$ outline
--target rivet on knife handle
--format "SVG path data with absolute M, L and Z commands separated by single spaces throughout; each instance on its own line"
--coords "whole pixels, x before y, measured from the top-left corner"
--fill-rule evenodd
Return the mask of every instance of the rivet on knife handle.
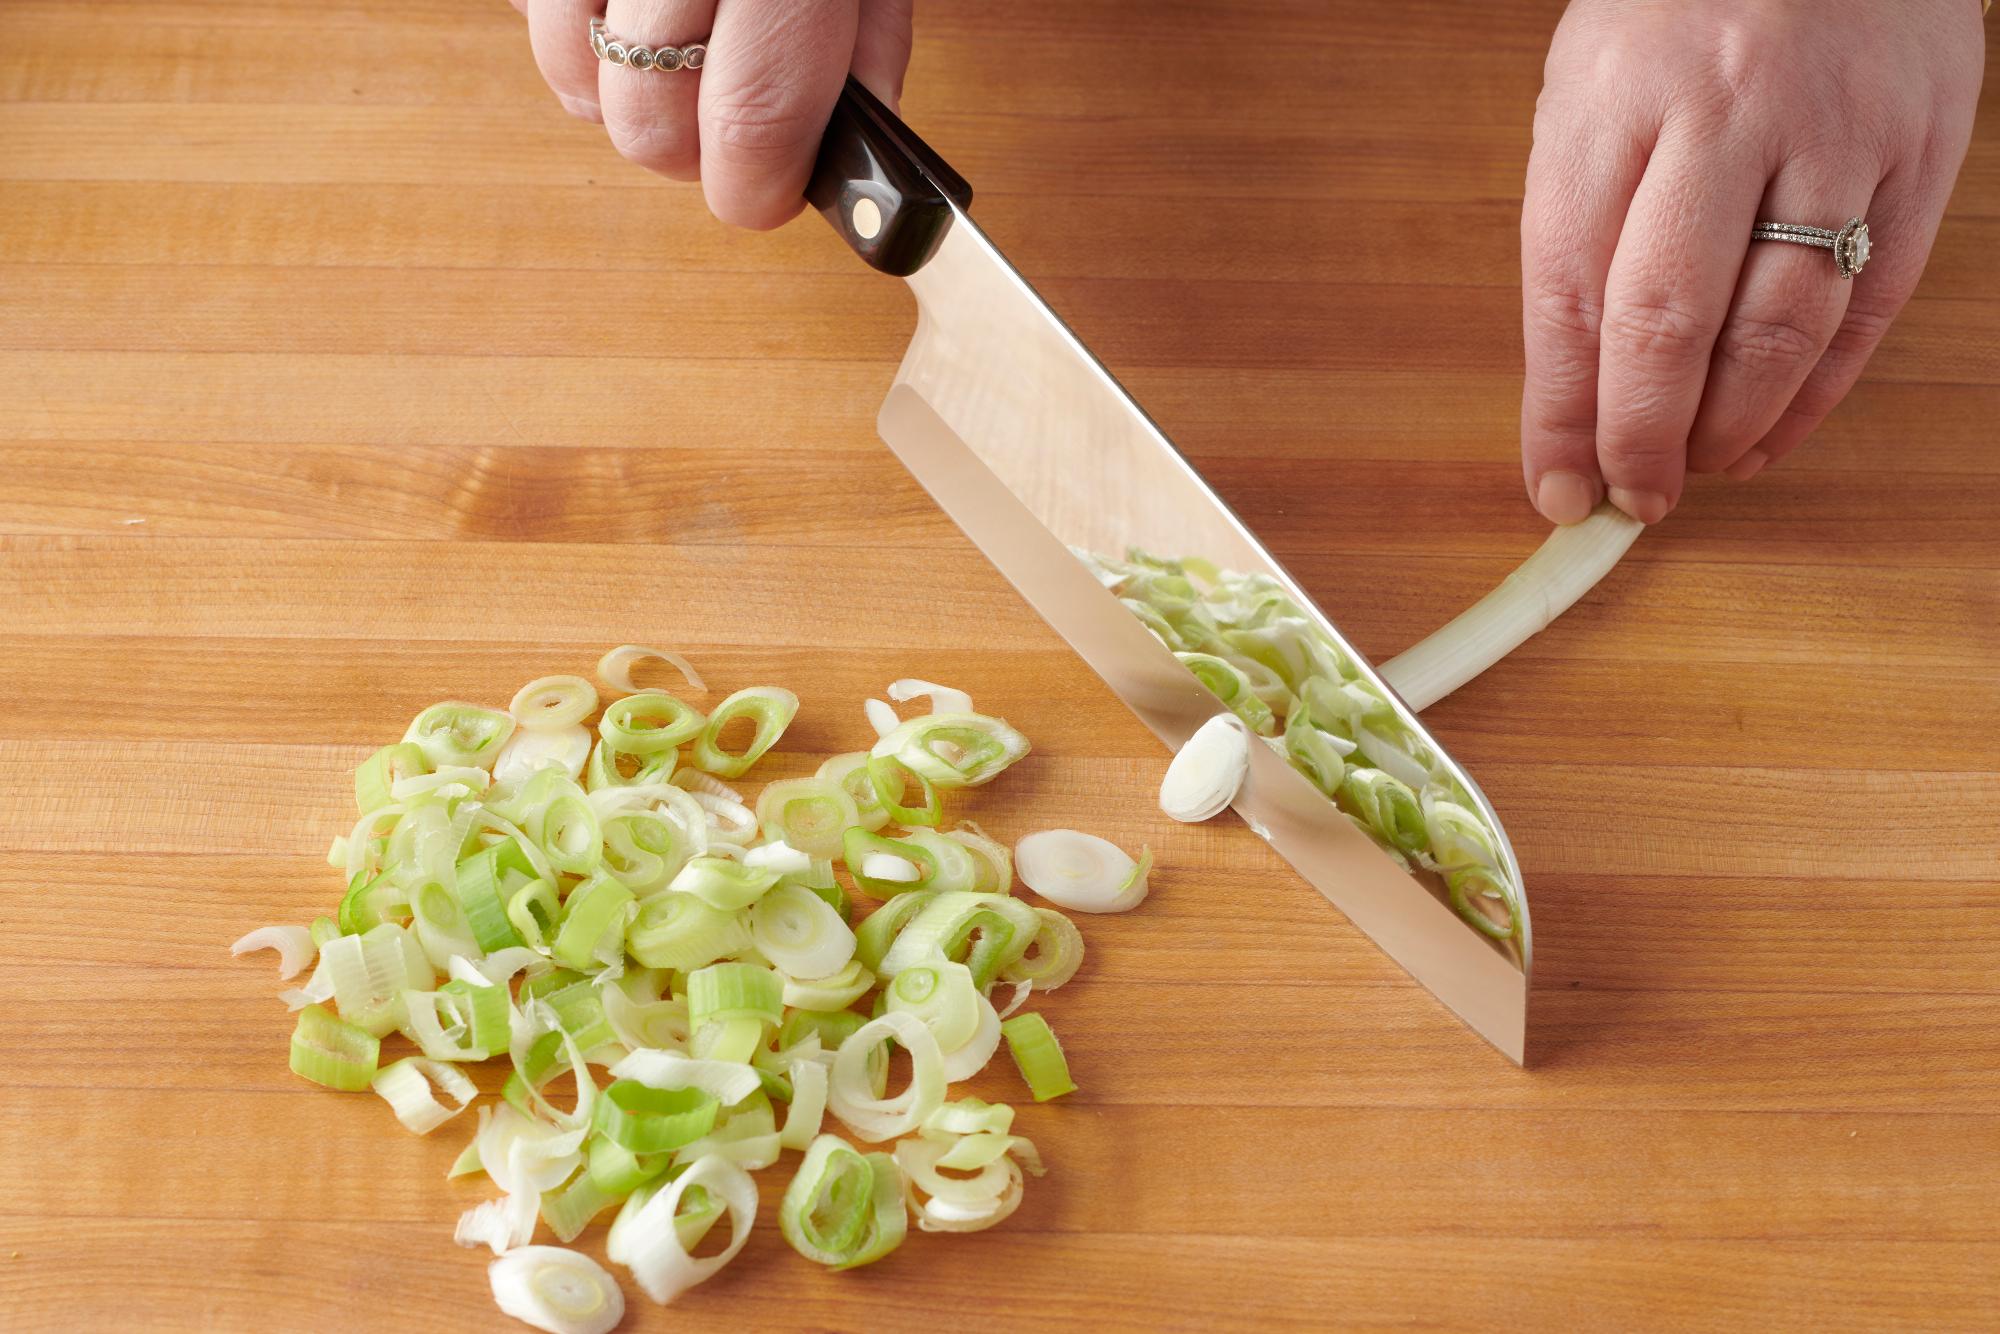
M 966 181 L 858 81 L 850 76 L 831 117 L 805 195 L 865 261 L 878 270 L 898 277 L 913 274 L 932 256 L 952 222 L 954 205 L 961 211 L 970 207 L 972 192 Z

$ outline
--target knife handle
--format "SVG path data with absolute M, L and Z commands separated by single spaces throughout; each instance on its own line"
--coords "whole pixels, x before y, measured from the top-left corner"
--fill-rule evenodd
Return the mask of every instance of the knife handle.
M 973 192 L 967 182 L 856 79 L 849 76 L 831 117 L 805 194 L 808 201 L 823 214 L 860 257 L 880 272 L 898 276 L 912 275 L 931 257 L 951 224 L 954 208 L 969 209 Z

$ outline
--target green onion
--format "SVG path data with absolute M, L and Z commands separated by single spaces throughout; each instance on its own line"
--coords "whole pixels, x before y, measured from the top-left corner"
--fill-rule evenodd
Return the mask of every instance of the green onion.
M 632 666 L 649 658 L 664 661 L 678 670 L 690 687 L 705 693 L 709 687 L 684 656 L 674 651 L 628 644 L 610 650 L 600 658 L 596 670 L 600 680 L 613 689 L 629 694 L 637 691 L 631 676 Z
M 1043 1102 L 1075 1091 L 1077 1087 L 1072 1080 L 1060 1045 L 1045 1019 L 1040 1014 L 1029 1013 L 1018 1015 L 1003 1022 L 1000 1028 L 1013 1057 L 1036 1102 Z
M 507 908 L 517 891 L 538 878 L 518 844 L 510 841 L 491 846 L 460 861 L 455 868 L 455 890 L 462 909 L 480 948 L 488 952 L 525 943 L 509 919 Z
M 562 919 L 550 952 L 559 963 L 582 972 L 616 963 L 623 959 L 628 918 L 635 900 L 631 891 L 609 874 L 599 873 L 572 889 L 562 908 Z
M 776 743 L 797 712 L 799 701 L 794 692 L 776 687 L 754 687 L 733 693 L 713 710 L 695 743 L 691 760 L 699 769 L 726 777 L 736 777 L 745 772 Z M 755 729 L 752 739 L 741 751 L 732 753 L 721 748 L 720 738 L 729 724 L 740 717 L 752 720 Z
M 434 992 L 404 991 L 405 1033 L 420 1046 L 426 1057 L 438 1061 L 484 1060 L 508 1048 L 509 999 L 504 986 L 474 986 L 462 981 L 451 981 Z
M 665 784 L 674 772 L 679 758 L 677 749 L 671 748 L 644 755 L 627 753 L 601 739 L 592 749 L 584 771 L 584 786 L 589 793 L 626 787 Z
M 408 990 L 428 990 L 436 979 L 415 938 L 395 923 L 384 923 L 360 936 L 342 936 L 328 942 L 320 955 L 341 1018 L 379 1037 L 401 1026 L 407 1013 L 402 995 Z
M 693 1142 L 707 1134 L 716 1119 L 718 1104 L 713 1095 L 698 1089 L 656 1089 L 629 1079 L 615 1079 L 595 1101 L 595 1131 L 635 1154 L 663 1153 Z
M 546 950 L 563 911 L 563 906 L 553 885 L 546 881 L 535 880 L 520 887 L 509 901 L 506 909 L 509 922 L 529 947 L 539 951 Z
M 968 965 L 976 987 L 983 990 L 1006 968 L 1025 954 L 1042 926 L 1033 907 L 1009 896 L 950 893 L 936 895 L 898 934 L 873 971 L 884 977 L 893 977 L 904 968 L 925 962 L 936 956 Z
M 781 884 L 764 895 L 750 911 L 752 939 L 758 951 L 781 972 L 795 977 L 818 978 L 833 976 L 852 962 L 856 942 L 854 933 L 842 920 L 838 912 L 811 890 L 795 884 Z
M 819 780 L 832 783 L 839 787 L 856 806 L 857 821 L 862 829 L 875 833 L 889 822 L 889 813 L 882 805 L 877 795 L 869 768 L 870 754 L 864 751 L 837 755 L 822 763 L 816 775 Z
M 371 1082 L 372 1088 L 389 1103 L 397 1118 L 405 1127 L 420 1135 L 428 1133 L 465 1108 L 477 1095 L 476 1085 L 452 1065 L 434 1060 L 405 1057 L 378 1071 Z M 448 1108 L 434 1096 L 433 1086 L 453 1101 Z
M 539 1212 L 558 1240 L 567 1243 L 574 1240 L 605 1210 L 621 1202 L 625 1193 L 607 1192 L 585 1167 L 579 1167 L 570 1180 L 558 1189 L 541 1193 Z
M 603 821 L 602 866 L 638 895 L 645 896 L 667 886 L 704 844 L 676 819 L 655 811 L 628 811 Z
M 648 967 L 686 971 L 697 969 L 751 948 L 750 934 L 737 914 L 713 908 L 693 895 L 666 892 L 644 900 L 627 930 L 626 949 L 635 960 Z
M 828 1099 L 830 1109 L 860 1138 L 874 1143 L 912 1131 L 941 1104 L 945 1084 L 942 1053 L 930 1029 L 914 1015 L 891 1011 L 866 1023 L 838 1047 L 831 1072 Z M 911 1080 L 904 1092 L 891 1099 L 874 1093 L 870 1071 L 871 1053 L 892 1038 L 910 1054 Z
M 1014 861 L 1022 881 L 1038 894 L 1061 906 L 1076 911 L 1103 913 L 1129 911 L 1147 895 L 1151 853 L 1145 848 L 1137 861 L 1106 840 L 1076 831 L 1063 829 L 1034 833 L 1018 841 Z
M 667 1171 L 672 1161 L 672 1152 L 643 1155 L 636 1155 L 615 1141 L 600 1134 L 594 1134 L 589 1138 L 586 1170 L 601 1191 L 613 1198 L 622 1198 L 643 1185 L 657 1179 Z
M 758 1202 L 757 1186 L 744 1169 L 719 1155 L 709 1155 L 642 1200 L 636 1191 L 607 1238 L 607 1257 L 628 1266 L 637 1282 L 655 1302 L 666 1305 L 688 1289 L 713 1276 L 739 1253 L 749 1237 Z M 725 1206 L 731 1225 L 730 1241 L 721 1252 L 698 1260 L 690 1256 L 681 1232 L 679 1213 L 682 1200 L 700 1188 Z M 701 1222 L 696 1230 L 705 1233 L 708 1223 Z
M 327 941 L 343 934 L 337 924 L 332 918 L 322 916 L 314 919 L 309 928 L 311 939 L 316 948 L 323 947 Z
M 1007 1135 L 1012 1129 L 1014 1109 L 1006 1104 L 990 1104 L 974 1096 L 945 1103 L 926 1118 L 921 1128 L 923 1135 L 935 1137 L 950 1137 L 989 1134 Z
M 1347 771 L 1337 796 L 1343 807 L 1400 852 L 1411 855 L 1427 851 L 1429 843 L 1428 831 L 1419 799 L 1409 786 L 1379 769 L 1355 768 Z
M 624 1316 L 624 1299 L 615 1281 L 596 1262 L 576 1252 L 545 1246 L 521 1246 L 509 1250 L 489 1265 L 489 1282 L 496 1303 L 503 1313 L 549 1334 L 608 1334 Z
M 300 1009 L 291 1042 L 290 1068 L 295 1073 L 311 1081 L 336 1090 L 354 1092 L 368 1089 L 377 1072 L 380 1038 L 364 1029 L 339 1019 L 317 1004 Z
M 458 702 L 445 702 L 428 707 L 412 721 L 403 740 L 418 745 L 433 768 L 450 765 L 490 769 L 515 727 L 515 721 L 505 713 Z
M 972 883 L 964 887 L 975 892 L 1005 894 L 1010 892 L 1013 880 L 1012 856 L 1005 845 L 987 837 L 980 827 L 968 821 L 943 836 L 964 846 L 972 855 L 973 867 Z
M 817 1059 L 797 1058 L 789 1062 L 788 1070 L 791 1093 L 790 1103 L 780 1139 L 782 1147 L 803 1150 L 819 1132 L 824 1118 L 829 1082 L 828 1068 Z
M 1248 677 L 1230 662 L 1211 654 L 1183 652 L 1175 656 L 1252 731 L 1267 735 L 1275 730 L 1273 710 L 1254 691 Z
M 553 675 L 539 678 L 523 686 L 512 699 L 507 712 L 522 728 L 538 730 L 559 730 L 581 723 L 598 707 L 599 701 L 596 689 L 587 679 L 572 675 Z
M 817 978 L 796 978 L 786 975 L 783 981 L 783 1004 L 798 1011 L 841 1011 L 875 988 L 877 978 L 858 959 L 850 958 L 838 972 Z
M 805 1258 L 824 1265 L 844 1267 L 859 1253 L 874 1217 L 873 1198 L 875 1175 L 865 1156 L 834 1135 L 824 1134 L 811 1141 L 783 1197 L 779 1217 L 781 1233 L 792 1248 Z
M 856 928 L 856 958 L 864 966 L 879 974 L 883 960 L 904 926 L 937 897 L 934 893 L 920 891 L 891 897 Z
M 422 748 L 410 741 L 381 747 L 355 771 L 354 788 L 358 814 L 365 815 L 390 804 L 392 786 L 402 779 L 430 773 L 431 765 Z
M 409 913 L 408 893 L 382 872 L 369 880 L 357 875 L 338 908 L 338 920 L 342 934 L 361 934 L 388 921 L 402 921 Z
M 1072 978 L 1080 966 L 1084 956 L 1084 942 L 1080 931 L 1066 916 L 1052 909 L 1036 909 L 1040 924 L 1029 951 L 1003 969 L 998 976 L 1005 981 L 1031 983 L 1037 992 L 1055 990 Z
M 598 729 L 603 745 L 616 754 L 637 757 L 660 755 L 700 736 L 707 721 L 699 711 L 663 691 L 648 691 L 629 695 L 605 707 Z
M 847 829 L 843 844 L 843 858 L 858 887 L 876 898 L 890 898 L 911 891 L 930 888 L 940 869 L 936 852 L 918 842 L 914 835 L 901 838 L 890 838 L 870 833 L 858 826 Z M 971 858 L 961 846 L 953 844 L 969 871 Z
M 774 1111 L 767 1095 L 759 1090 L 721 1116 L 706 1136 L 675 1151 L 675 1162 L 680 1165 L 690 1165 L 704 1156 L 719 1155 L 750 1171 L 760 1170 L 777 1162 L 781 1148 Z
M 779 1033 L 779 1046 L 784 1049 L 794 1048 L 810 1038 L 817 1038 L 823 1048 L 830 1051 L 836 1049 L 867 1022 L 867 1017 L 848 1009 L 822 1011 L 796 1010 L 787 1015 Z
M 939 962 L 906 968 L 895 976 L 886 992 L 888 1011 L 911 1014 L 931 1029 L 941 1051 L 950 1054 L 970 1041 L 979 1023 L 979 992 L 972 980 L 971 971 L 961 964 Z
M 558 771 L 542 770 L 530 783 L 541 785 L 544 799 L 523 825 L 556 870 L 572 875 L 589 876 L 597 870 L 602 857 L 603 836 L 599 814 L 583 789 Z
M 1002 720 L 969 712 L 952 714 L 935 713 L 910 719 L 876 742 L 870 753 L 874 756 L 892 756 L 939 788 L 951 789 L 986 784 L 1030 751 L 1028 739 Z
M 669 887 L 671 892 L 695 897 L 718 911 L 731 912 L 750 906 L 774 886 L 780 878 L 778 872 L 762 870 L 720 857 L 702 856 L 691 859 L 675 877 Z
M 831 859 L 841 856 L 843 831 L 862 822 L 853 797 L 839 783 L 822 778 L 799 778 L 775 781 L 767 785 L 757 799 L 755 811 L 765 839 L 781 841 L 817 859 Z
M 875 755 L 868 760 L 868 774 L 880 805 L 892 821 L 907 827 L 938 825 L 943 815 L 938 790 L 927 778 L 906 766 L 895 755 Z M 912 807 L 902 803 L 910 781 L 917 783 L 920 805 Z
M 782 1021 L 782 981 L 771 969 L 748 963 L 715 963 L 688 973 L 687 990 L 690 1020 L 697 1030 L 711 1021 L 753 1020 L 775 1026 Z

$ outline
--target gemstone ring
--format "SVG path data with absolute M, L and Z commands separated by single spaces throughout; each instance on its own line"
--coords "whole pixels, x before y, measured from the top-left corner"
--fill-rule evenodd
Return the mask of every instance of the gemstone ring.
M 1823 248 L 1831 250 L 1841 277 L 1849 280 L 1862 270 L 1872 253 L 1868 225 L 1859 217 L 1853 217 L 1837 230 L 1788 223 L 1758 222 L 1753 229 L 1751 240 L 1781 241 Z

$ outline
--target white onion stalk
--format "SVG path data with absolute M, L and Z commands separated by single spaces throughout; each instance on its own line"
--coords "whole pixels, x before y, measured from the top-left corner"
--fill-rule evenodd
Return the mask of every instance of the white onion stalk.
M 890 1011 L 864 1025 L 841 1043 L 833 1061 L 828 1097 L 829 1107 L 861 1140 L 878 1143 L 912 1131 L 942 1103 L 945 1084 L 942 1055 L 929 1026 L 912 1014 Z M 868 1067 L 870 1053 L 888 1038 L 893 1038 L 911 1054 L 911 1080 L 906 1090 L 891 1099 L 874 1097 Z
M 432 793 L 449 796 L 476 795 L 484 793 L 493 781 L 493 776 L 483 768 L 445 764 L 428 773 L 412 775 L 394 780 L 390 786 L 390 795 L 395 802 L 408 802 L 415 798 Z
M 726 1109 L 755 1094 L 762 1085 L 757 1069 L 745 1063 L 691 1058 L 670 1050 L 641 1049 L 630 1053 L 610 1069 L 614 1079 L 629 1079 L 652 1088 L 670 1090 L 693 1088 L 708 1092 Z
M 489 1265 L 489 1279 L 494 1298 L 502 1312 L 548 1334 L 608 1334 L 624 1316 L 623 1293 L 610 1274 L 589 1257 L 568 1249 L 546 1246 L 525 1246 L 501 1256 Z
M 754 812 L 742 802 L 704 792 L 689 793 L 704 812 L 706 833 L 710 842 L 745 846 L 758 836 L 761 828 Z
M 453 1064 L 423 1058 L 403 1058 L 380 1070 L 372 1082 L 372 1089 L 388 1102 L 400 1122 L 416 1134 L 426 1134 L 464 1110 L 477 1095 L 477 1086 Z M 453 1102 L 449 1107 L 440 1102 L 433 1092 L 433 1086 Z
M 1159 805 L 1175 821 L 1202 822 L 1220 813 L 1235 799 L 1247 774 L 1249 755 L 1249 733 L 1242 720 L 1230 712 L 1213 716 L 1196 731 L 1170 763 L 1160 788 Z
M 593 734 L 580 724 L 556 728 L 524 728 L 513 735 L 502 749 L 494 765 L 493 778 L 502 782 L 520 782 L 545 766 L 560 768 L 574 781 L 579 778 L 588 760 L 593 740 Z
M 795 1055 L 788 1065 L 788 1073 L 792 1088 L 792 1098 L 779 1136 L 781 1147 L 803 1152 L 820 1132 L 826 1110 L 829 1082 L 827 1066 L 818 1059 Z
M 751 935 L 758 951 L 782 973 L 794 978 L 814 979 L 827 978 L 841 971 L 854 956 L 857 937 L 835 909 L 812 891 L 796 884 L 783 884 L 767 892 L 750 910 Z
M 877 733 L 878 738 L 893 732 L 901 723 L 901 718 L 890 704 L 876 698 L 869 698 L 864 701 L 863 707 L 867 720 Z
M 869 879 L 899 883 L 913 883 L 921 878 L 922 872 L 916 864 L 909 860 L 893 854 L 877 852 L 871 852 L 864 855 L 860 869 L 861 874 Z
M 943 1074 L 947 1083 L 956 1083 L 973 1078 L 990 1062 L 999 1045 L 1002 1035 L 1000 1016 L 986 996 L 978 996 L 976 1002 L 978 1013 L 978 1024 L 971 1037 L 943 1057 Z
M 292 1012 L 309 1005 L 322 1004 L 334 998 L 333 971 L 328 967 L 323 951 L 313 972 L 304 987 L 288 989 L 280 993 L 280 998 Z
M 965 691 L 918 679 L 905 678 L 891 683 L 887 690 L 890 700 L 900 703 L 919 697 L 928 697 L 931 701 L 931 713 L 975 713 L 972 699 Z
M 707 693 L 708 687 L 685 657 L 673 651 L 630 644 L 613 649 L 603 655 L 597 666 L 598 678 L 613 689 L 627 695 L 640 692 L 630 675 L 633 666 L 648 659 L 664 661 L 678 670 L 693 689 Z
M 281 980 L 289 980 L 314 961 L 319 951 L 308 928 L 295 925 L 274 925 L 257 929 L 243 936 L 231 945 L 232 957 L 265 949 L 275 950 L 279 956 L 279 976 Z
M 805 853 L 794 848 L 781 840 L 749 849 L 742 858 L 744 865 L 761 870 L 775 870 L 781 875 L 802 875 L 811 870 L 812 859 Z
M 1105 839 L 1072 830 L 1051 830 L 1028 835 L 1017 843 L 1014 855 L 1017 874 L 1036 893 L 1062 907 L 1089 913 L 1123 912 L 1137 906 L 1147 896 L 1151 853 L 1145 848 L 1138 862 Z
M 1581 523 L 1555 528 L 1540 548 L 1479 602 L 1410 649 L 1383 665 L 1379 673 L 1413 711 L 1421 711 L 1476 677 L 1556 619 L 1611 570 L 1645 528 L 1643 524 L 1606 503 Z
M 703 1156 L 665 1188 L 646 1199 L 629 1222 L 622 1212 L 614 1229 L 618 1246 L 614 1253 L 607 1242 L 607 1255 L 616 1262 L 625 1264 L 649 1297 L 666 1306 L 688 1289 L 705 1281 L 735 1258 L 749 1238 L 758 1205 L 757 1185 L 743 1168 L 716 1154 Z M 719 1254 L 701 1259 L 690 1257 L 673 1222 L 681 1201 L 688 1188 L 699 1185 L 724 1204 L 732 1227 L 729 1243 Z

